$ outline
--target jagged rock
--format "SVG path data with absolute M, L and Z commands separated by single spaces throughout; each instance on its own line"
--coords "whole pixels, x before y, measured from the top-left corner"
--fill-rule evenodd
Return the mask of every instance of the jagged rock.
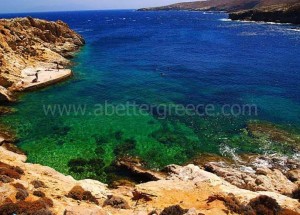
M 255 173 L 244 172 L 238 169 L 234 169 L 233 167 L 218 163 L 211 162 L 205 165 L 205 169 L 210 172 L 214 173 L 234 185 L 240 188 L 255 191 L 267 191 L 278 192 L 285 195 L 290 194 L 297 188 L 296 184 L 292 183 L 282 172 L 277 169 L 272 170 L 268 168 L 258 168 Z
M 168 179 L 172 179 L 173 180 L 175 179 L 183 181 L 191 181 L 195 183 L 206 181 L 210 181 L 212 183 L 216 183 L 216 184 L 220 183 L 220 178 L 215 175 L 213 175 L 210 173 L 206 171 L 201 170 L 199 167 L 192 164 L 190 164 L 188 165 L 183 167 L 175 165 L 172 165 L 172 171 L 168 177 Z
M 300 182 L 300 169 L 294 169 L 289 171 L 288 171 L 286 175 L 289 180 L 293 182 Z
M 163 173 L 151 170 L 144 168 L 142 162 L 138 159 L 130 157 L 123 157 L 125 158 L 121 158 L 116 161 L 116 165 L 117 167 L 127 171 L 134 177 L 136 181 L 141 182 L 154 181 L 161 180 L 165 178 L 165 176 Z
M 12 97 L 12 96 L 11 92 L 2 86 L 0 86 L 0 101 L 12 102 L 16 100 Z
M 5 142 L 5 143 L 2 144 L 2 147 L 6 148 L 8 150 L 17 154 L 24 155 L 25 155 L 25 153 L 15 145 L 14 144 Z
M 3 145 L 5 143 L 11 143 L 15 141 L 15 138 L 10 132 L 2 130 L 0 132 L 0 145 Z
M 61 66 L 67 66 L 71 63 L 63 56 L 70 56 L 82 46 L 86 43 L 81 36 L 70 29 L 68 25 L 61 21 L 54 22 L 28 17 L 26 18 L 0 19 L 0 87 L 0 99 L 6 101 L 10 101 L 14 100 L 9 91 L 20 91 L 25 88 L 23 85 L 28 82 L 27 77 L 23 72 L 23 68 L 38 68 L 37 71 L 41 67 L 46 68 L 49 74 L 51 68 L 56 68 L 56 62 Z M 49 77 L 54 79 L 54 72 Z M 68 75 L 69 78 L 72 75 Z M 51 81 L 49 84 L 53 84 Z

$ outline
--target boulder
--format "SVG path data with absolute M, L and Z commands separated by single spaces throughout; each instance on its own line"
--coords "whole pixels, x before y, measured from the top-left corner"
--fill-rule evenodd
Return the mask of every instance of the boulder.
M 4 87 L 2 86 L 0 86 L 0 102 L 2 101 L 3 103 L 3 101 L 7 102 L 11 102 L 15 101 L 15 100 L 12 95 L 11 92 Z
M 231 166 L 212 162 L 205 165 L 206 170 L 215 174 L 221 177 L 230 183 L 238 187 L 243 189 L 247 189 L 253 191 L 269 191 L 276 192 L 287 195 L 291 194 L 295 190 L 297 186 L 288 179 L 280 170 L 276 169 L 272 170 L 266 167 L 262 168 L 257 168 L 256 172 L 253 173 L 247 172 Z

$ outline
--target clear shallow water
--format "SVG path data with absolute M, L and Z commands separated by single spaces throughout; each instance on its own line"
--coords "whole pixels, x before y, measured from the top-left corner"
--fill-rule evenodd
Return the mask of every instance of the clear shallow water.
M 149 167 L 158 168 L 171 163 L 184 163 L 203 153 L 222 154 L 224 145 L 235 149 L 237 153 L 282 153 L 291 155 L 295 152 L 277 144 L 266 144 L 262 141 L 252 137 L 245 129 L 249 121 L 255 119 L 276 124 L 295 135 L 300 135 L 300 33 L 293 30 L 296 26 L 234 22 L 224 21 L 227 14 L 206 14 L 198 12 L 146 12 L 124 11 L 93 11 L 86 12 L 43 13 L 12 15 L 2 15 L 2 17 L 29 16 L 52 20 L 60 19 L 66 22 L 86 39 L 87 44 L 74 59 L 74 78 L 64 83 L 36 92 L 24 95 L 19 103 L 13 106 L 19 111 L 15 114 L 3 117 L 1 121 L 11 126 L 20 138 L 19 146 L 29 153 L 29 161 L 51 166 L 67 174 L 71 174 L 77 178 L 94 178 L 106 181 L 115 177 L 116 170 L 110 165 L 116 158 L 127 154 L 140 156 Z M 258 116 L 207 116 L 203 117 L 171 116 L 161 119 L 156 112 L 135 116 L 96 116 L 92 114 L 95 104 L 104 104 L 106 100 L 113 104 L 123 104 L 127 101 L 151 105 L 168 104 L 213 104 L 218 108 L 225 104 L 255 104 L 258 108 Z M 81 115 L 46 116 L 42 106 L 51 104 L 76 104 L 87 105 L 87 114 Z

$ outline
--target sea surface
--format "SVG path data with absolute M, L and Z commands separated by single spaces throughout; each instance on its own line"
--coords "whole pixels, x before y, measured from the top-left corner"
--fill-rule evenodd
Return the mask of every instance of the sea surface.
M 238 22 L 228 21 L 226 13 L 180 12 L 140 12 L 127 10 L 125 11 L 100 11 L 12 14 L 0 15 L 4 18 L 28 16 L 50 20 L 62 20 L 86 39 L 86 46 L 72 59 L 74 76 L 71 80 L 39 91 L 22 95 L 19 102 L 13 105 L 17 113 L 0 118 L 1 122 L 5 124 L 15 131 L 19 139 L 18 145 L 28 153 L 28 161 L 50 166 L 66 174 L 70 174 L 76 178 L 92 178 L 107 182 L 117 179 L 123 175 L 113 164 L 116 159 L 125 156 L 137 156 L 143 160 L 146 166 L 157 169 L 172 163 L 182 164 L 209 154 L 219 156 L 234 157 L 244 154 L 278 154 L 293 157 L 298 153 L 297 146 L 292 146 L 280 138 L 271 138 L 269 133 L 258 137 L 249 132 L 249 123 L 268 125 L 267 129 L 276 128 L 283 132 L 285 138 L 293 137 L 299 146 L 300 132 L 300 33 L 296 26 L 285 24 L 273 24 Z M 50 107 L 71 107 L 70 113 L 56 111 L 53 115 L 45 112 Z M 204 113 L 207 106 L 214 109 L 205 114 L 190 114 L 195 112 L 188 108 L 198 106 L 198 113 Z M 251 112 L 241 111 L 248 105 L 254 105 L 257 109 Z M 184 107 L 184 114 L 176 114 L 173 110 L 178 107 Z M 228 108 L 226 113 L 222 111 L 224 104 Z M 80 109 L 78 114 L 71 108 Z M 166 112 L 165 107 L 173 107 Z M 123 105 L 128 112 L 124 114 Z

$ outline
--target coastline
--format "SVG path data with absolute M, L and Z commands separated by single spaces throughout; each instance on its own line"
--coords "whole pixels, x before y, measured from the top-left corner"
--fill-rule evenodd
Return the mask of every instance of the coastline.
M 300 204 L 298 200 L 281 194 L 277 191 L 263 190 L 252 191 L 240 188 L 219 176 L 200 167 L 191 164 L 186 166 L 170 165 L 164 169 L 166 175 L 164 178 L 135 185 L 120 184 L 114 188 L 110 188 L 101 182 L 87 179 L 78 181 L 69 176 L 65 176 L 51 168 L 37 164 L 26 163 L 26 156 L 22 154 L 17 154 L 0 146 L 1 161 L 0 164 L 1 169 L 0 176 L 1 182 L 0 213 L 10 212 L 17 212 L 22 209 L 30 207 L 31 213 L 64 214 L 99 214 L 103 215 L 110 214 L 116 215 L 177 214 L 188 214 L 192 215 L 203 214 L 240 214 L 243 210 L 244 205 L 248 205 L 254 212 L 259 210 L 260 204 L 263 205 L 263 198 L 275 202 L 270 205 L 264 205 L 266 211 L 279 210 L 281 214 L 300 214 Z M 285 177 L 277 174 L 277 178 L 272 179 L 274 184 L 278 183 L 279 176 L 283 179 Z M 263 168 L 257 169 L 263 177 Z M 84 192 L 86 197 L 80 197 L 80 192 Z M 256 201 L 257 207 L 251 204 Z M 32 207 L 32 205 L 40 205 L 37 207 Z M 264 171 L 269 171 L 266 167 Z M 209 165 L 215 165 L 213 162 Z M 298 183 L 300 178 L 298 174 Z M 178 211 L 174 213 L 170 211 Z
M 11 213 L 17 213 L 21 210 L 35 208 L 32 213 L 57 214 L 113 214 L 120 215 L 173 214 L 168 211 L 176 211 L 180 214 L 196 215 L 201 214 L 239 214 L 246 208 L 255 211 L 260 210 L 252 206 L 251 202 L 272 211 L 277 210 L 282 214 L 300 214 L 300 204 L 293 193 L 300 184 L 300 174 L 298 164 L 288 160 L 283 161 L 264 157 L 259 162 L 269 161 L 270 166 L 259 166 L 254 162 L 252 167 L 240 165 L 236 169 L 223 162 L 212 161 L 197 165 L 188 164 L 184 166 L 170 165 L 165 168 L 163 175 L 141 168 L 140 164 L 119 162 L 131 172 L 151 178 L 148 182 L 135 185 L 122 180 L 114 189 L 110 189 L 107 185 L 97 181 L 87 179 L 78 181 L 70 176 L 66 176 L 49 167 L 36 164 L 26 163 L 26 156 L 21 153 L 11 152 L 17 148 L 9 149 L 6 145 L 12 142 L 11 138 L 0 138 L 0 168 L 1 172 L 0 177 L 1 191 L 4 195 L 0 198 L 0 214 L 12 209 Z M 52 62 L 41 67 L 34 63 L 34 67 L 25 68 L 10 91 L 28 91 L 51 85 L 69 78 L 72 74 L 71 70 L 61 68 L 56 70 L 56 64 Z M 279 165 L 282 161 L 291 168 L 286 171 Z M 40 82 L 32 83 L 38 69 Z M 264 200 L 272 202 L 271 208 L 263 204 Z M 25 85 L 20 84 L 23 80 Z M 55 77 L 50 74 L 55 73 Z
M 3 101 L 14 101 L 13 96 L 18 92 L 35 90 L 52 85 L 65 80 L 71 77 L 73 73 L 69 68 L 71 64 L 69 58 L 75 54 L 85 43 L 84 39 L 78 34 L 69 28 L 69 26 L 61 21 L 51 22 L 45 20 L 29 18 L 0 19 L 0 23 L 0 68 L 1 72 L 0 77 L 0 84 L 2 87 L 1 94 L 4 94 Z M 19 35 L 16 38 L 15 34 Z
M 243 21 L 264 22 L 268 23 L 269 22 L 279 23 L 286 24 L 291 24 L 300 25 L 300 5 L 297 1 L 293 0 L 287 0 L 281 3 L 274 3 L 262 0 L 260 0 L 255 3 L 247 1 L 247 0 L 239 2 L 231 1 L 225 1 L 223 4 L 217 1 L 210 0 L 204 2 L 198 1 L 194 2 L 180 3 L 159 7 L 141 8 L 136 11 L 189 11 L 214 12 L 224 12 L 228 14 L 228 19 L 235 20 Z

